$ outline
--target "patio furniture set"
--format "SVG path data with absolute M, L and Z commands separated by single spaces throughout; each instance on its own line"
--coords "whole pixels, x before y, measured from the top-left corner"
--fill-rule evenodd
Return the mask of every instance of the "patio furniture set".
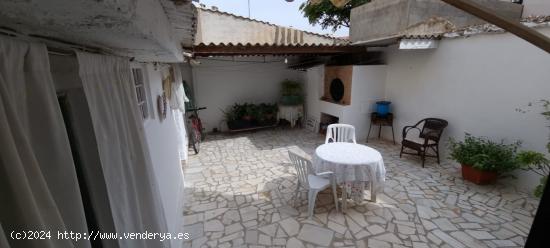
M 298 182 L 295 195 L 296 202 L 301 188 L 308 190 L 308 217 L 312 217 L 318 192 L 331 187 L 337 213 L 339 209 L 339 205 L 336 187 L 342 187 L 341 208 L 345 215 L 348 198 L 360 204 L 364 199 L 365 184 L 369 184 L 371 201 L 376 202 L 376 194 L 383 190 L 386 172 L 382 156 L 377 150 L 356 142 L 354 126 L 346 124 L 332 124 L 328 126 L 325 143 L 316 148 L 312 161 L 289 151 L 289 156 L 297 172 Z M 428 118 L 422 120 L 413 126 L 404 126 L 402 145 L 400 155 L 405 154 L 418 155 L 421 159 L 423 168 L 426 157 L 436 157 L 439 165 L 439 151 L 438 146 L 443 130 L 448 124 L 444 119 Z M 417 137 L 409 133 L 412 129 L 419 132 Z M 433 151 L 433 154 L 428 154 L 428 150 Z M 407 150 L 415 151 L 414 153 Z

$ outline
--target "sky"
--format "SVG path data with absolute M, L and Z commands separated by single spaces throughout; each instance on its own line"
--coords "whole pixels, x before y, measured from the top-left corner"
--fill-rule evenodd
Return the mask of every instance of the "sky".
M 285 0 L 199 0 L 199 3 L 208 6 L 216 6 L 221 11 L 227 12 L 241 16 L 248 17 L 248 1 L 250 1 L 250 17 L 257 20 L 266 21 L 280 26 L 291 27 L 298 29 L 317 33 L 333 35 L 339 37 L 344 36 L 348 36 L 348 28 L 343 28 L 333 33 L 331 28 L 323 30 L 320 25 L 312 26 L 299 9 L 300 4 L 308 0 L 295 0 L 292 2 L 288 2 Z

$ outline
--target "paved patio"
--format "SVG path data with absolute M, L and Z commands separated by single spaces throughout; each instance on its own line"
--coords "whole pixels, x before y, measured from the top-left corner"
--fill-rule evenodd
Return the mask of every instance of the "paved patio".
M 184 231 L 190 233 L 191 240 L 184 242 L 184 247 L 413 247 L 523 247 L 538 205 L 538 200 L 503 183 L 492 186 L 477 186 L 462 180 L 458 167 L 451 162 L 444 162 L 439 167 L 431 161 L 422 169 L 419 160 L 413 157 L 399 158 L 399 147 L 387 142 L 372 142 L 368 144 L 382 153 L 387 171 L 384 193 L 379 193 L 377 203 L 367 202 L 357 205 L 350 202 L 347 214 L 336 213 L 329 190 L 319 195 L 313 220 L 307 220 L 306 191 L 301 194 L 302 203 L 294 207 L 295 173 L 288 158 L 287 151 L 291 150 L 311 155 L 316 147 L 324 142 L 324 137 L 302 130 L 272 130 L 233 135 L 211 135 L 202 145 L 200 155 L 192 155 L 184 167 L 185 179 L 185 194 Z

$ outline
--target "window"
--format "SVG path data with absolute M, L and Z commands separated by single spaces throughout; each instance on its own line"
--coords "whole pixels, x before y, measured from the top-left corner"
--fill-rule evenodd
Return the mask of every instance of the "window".
M 144 79 L 143 74 L 143 70 L 140 68 L 132 68 L 132 73 L 138 106 L 144 120 L 149 118 L 150 117 L 148 97 L 147 90 Z

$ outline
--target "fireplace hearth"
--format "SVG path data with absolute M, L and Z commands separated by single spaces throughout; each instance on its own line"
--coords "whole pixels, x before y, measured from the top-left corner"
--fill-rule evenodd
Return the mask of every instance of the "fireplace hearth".
M 319 128 L 319 133 L 325 135 L 326 135 L 327 130 L 329 125 L 339 123 L 339 117 L 334 116 L 329 114 L 323 113 L 321 113 Z

